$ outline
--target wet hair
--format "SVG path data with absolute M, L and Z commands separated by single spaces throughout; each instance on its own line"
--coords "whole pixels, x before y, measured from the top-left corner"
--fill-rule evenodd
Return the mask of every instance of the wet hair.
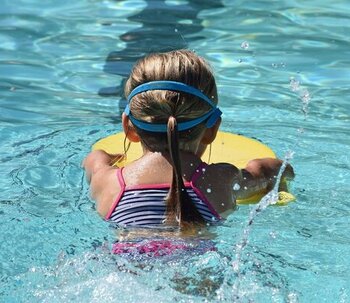
M 140 137 L 141 143 L 145 148 L 153 152 L 169 153 L 173 170 L 172 184 L 167 199 L 167 223 L 184 225 L 194 223 L 204 223 L 204 219 L 200 214 L 185 189 L 182 175 L 180 155 L 180 150 L 196 152 L 194 143 L 200 138 L 206 128 L 204 122 L 186 131 L 178 131 L 177 123 L 194 119 L 200 117 L 211 109 L 210 105 L 199 98 L 188 93 L 165 90 L 148 90 L 133 97 L 129 105 L 133 117 L 144 122 L 167 124 L 167 133 L 159 133 L 146 131 L 136 127 L 129 120 L 129 127 L 133 127 Z M 218 100 L 215 79 L 207 62 L 190 50 L 177 50 L 172 52 L 151 54 L 139 60 L 134 66 L 125 86 L 125 96 L 127 97 L 133 89 L 146 82 L 167 80 L 181 82 L 194 87 L 201 91 L 217 105 Z

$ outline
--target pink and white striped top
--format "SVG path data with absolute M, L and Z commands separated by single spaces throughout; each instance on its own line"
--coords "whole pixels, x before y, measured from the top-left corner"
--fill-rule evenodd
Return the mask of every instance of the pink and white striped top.
M 105 218 L 107 220 L 122 226 L 136 226 L 140 227 L 153 226 L 161 226 L 166 216 L 166 204 L 165 200 L 167 196 L 170 186 L 169 184 L 147 184 L 135 186 L 126 186 L 122 172 L 123 168 L 117 170 L 117 176 L 121 189 L 119 194 Z M 203 161 L 198 167 L 192 177 L 190 182 L 185 182 L 186 189 L 194 204 L 206 222 L 218 222 L 221 218 L 206 198 L 194 184 L 200 176 L 207 165 Z

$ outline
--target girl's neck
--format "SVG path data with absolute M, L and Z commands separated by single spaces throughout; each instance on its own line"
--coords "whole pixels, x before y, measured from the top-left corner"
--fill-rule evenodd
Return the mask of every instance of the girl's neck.
M 170 153 L 166 151 L 160 152 L 153 152 L 148 150 L 144 150 L 143 155 L 140 159 L 153 159 L 161 161 L 162 160 L 166 160 L 171 166 L 172 161 L 171 158 Z M 199 165 L 201 163 L 201 159 L 195 154 L 191 152 L 187 151 L 180 151 L 181 162 L 184 163 L 189 163 L 195 166 Z
M 172 162 L 169 153 L 164 153 L 147 151 L 143 153 L 142 157 L 130 163 L 124 168 L 123 175 L 127 186 L 130 186 L 144 184 L 171 184 L 172 176 Z M 182 173 L 184 180 L 189 182 L 201 162 L 200 158 L 192 153 L 186 152 L 180 152 Z

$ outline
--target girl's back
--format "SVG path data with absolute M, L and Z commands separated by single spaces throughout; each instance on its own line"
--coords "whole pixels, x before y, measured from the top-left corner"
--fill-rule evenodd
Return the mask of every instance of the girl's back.
M 122 169 L 112 167 L 113 158 L 124 155 L 110 155 L 102 151 L 92 152 L 84 161 L 87 177 L 91 184 L 92 197 L 97 201 L 97 211 L 107 219 L 123 225 L 165 225 L 185 228 L 191 225 L 201 225 L 219 220 L 224 213 L 235 208 L 236 197 L 249 197 L 257 192 L 271 188 L 275 182 L 275 178 L 281 165 L 281 161 L 276 159 L 262 159 L 251 161 L 244 170 L 239 170 L 231 164 L 206 164 L 201 161 L 201 157 L 207 147 L 214 141 L 221 122 L 221 111 L 217 106 L 218 100 L 215 80 L 207 63 L 195 53 L 185 50 L 171 52 L 149 55 L 136 63 L 125 86 L 125 93 L 128 103 L 122 116 L 122 122 L 126 138 L 131 142 L 141 142 L 143 149 L 143 156 Z M 284 177 L 293 177 L 292 167 L 287 167 Z M 238 184 L 239 189 L 233 192 L 233 184 Z
M 104 198 L 98 200 L 98 210 L 105 219 L 123 226 L 149 226 L 162 225 L 166 217 L 166 198 L 170 189 L 172 180 L 171 165 L 168 160 L 158 153 L 149 153 L 140 159 L 121 169 L 109 169 L 106 171 L 100 172 L 102 177 L 95 182 L 94 186 L 102 187 L 108 195 L 103 195 Z M 231 192 L 231 187 L 232 181 L 228 177 L 234 175 L 234 171 L 232 166 L 224 165 L 208 165 L 193 155 L 186 153 L 182 158 L 182 167 L 184 183 L 186 189 L 192 201 L 206 222 L 214 223 L 221 219 L 220 213 L 233 209 L 233 198 Z

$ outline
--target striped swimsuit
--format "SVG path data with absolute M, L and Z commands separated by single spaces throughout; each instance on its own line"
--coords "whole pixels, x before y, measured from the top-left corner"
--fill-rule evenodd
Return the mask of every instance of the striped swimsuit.
M 117 170 L 117 176 L 121 189 L 115 201 L 104 219 L 122 226 L 128 226 L 149 227 L 162 225 L 166 217 L 166 204 L 165 200 L 169 191 L 169 184 L 149 184 L 134 186 L 126 186 L 122 173 L 123 168 Z M 202 162 L 195 171 L 190 181 L 185 183 L 186 190 L 200 213 L 206 222 L 218 222 L 221 218 L 206 198 L 195 185 L 196 180 L 199 178 L 207 165 Z

